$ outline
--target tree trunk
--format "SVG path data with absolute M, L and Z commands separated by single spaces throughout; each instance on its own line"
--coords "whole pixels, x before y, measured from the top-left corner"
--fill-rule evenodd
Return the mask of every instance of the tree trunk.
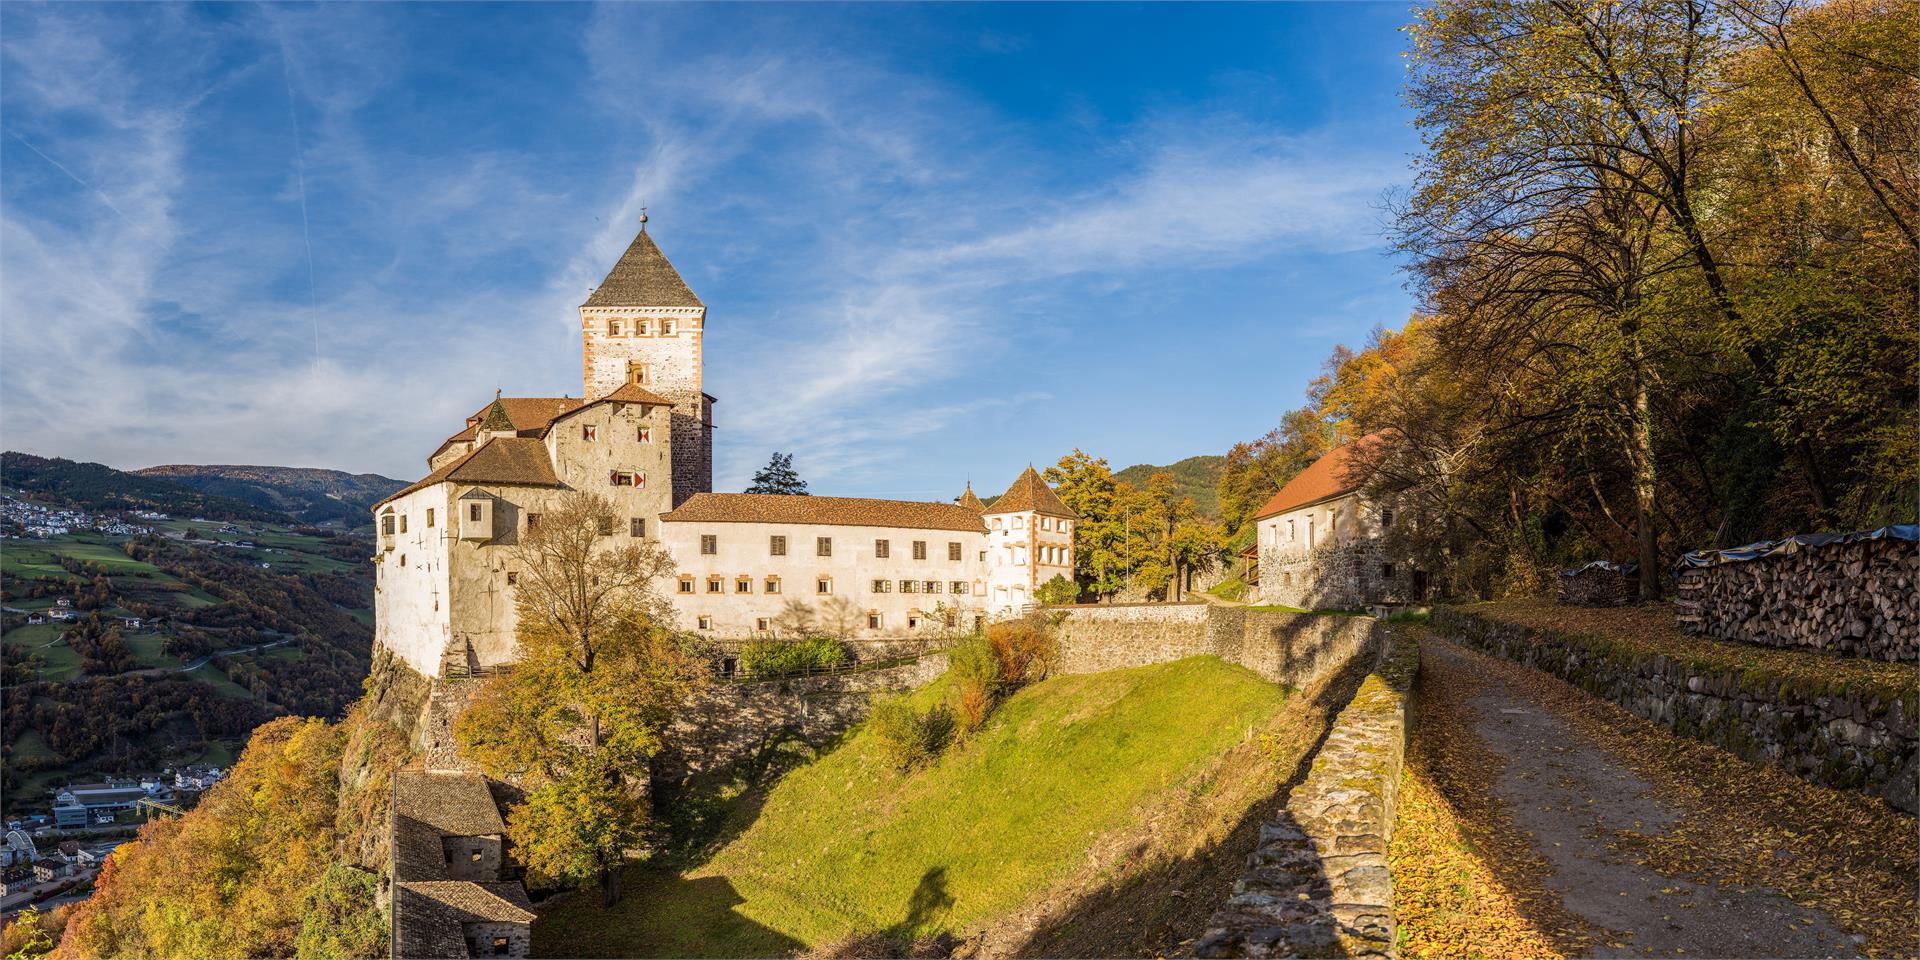
M 1656 473 L 1652 447 L 1650 398 L 1643 366 L 1643 357 L 1637 327 L 1629 331 L 1632 363 L 1632 424 L 1628 434 L 1628 458 L 1633 470 L 1632 482 L 1636 508 L 1636 535 L 1639 569 L 1639 596 L 1642 601 L 1657 601 L 1660 597 L 1659 567 L 1654 526 L 1656 511 Z
M 603 867 L 601 871 L 600 880 L 601 897 L 603 906 L 610 907 L 617 903 L 621 895 L 619 871 L 616 867 Z

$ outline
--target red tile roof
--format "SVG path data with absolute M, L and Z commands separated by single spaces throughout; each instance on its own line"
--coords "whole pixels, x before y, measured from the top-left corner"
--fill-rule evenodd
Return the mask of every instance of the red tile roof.
M 440 482 L 552 487 L 561 486 L 543 441 L 537 438 L 500 436 L 488 441 L 465 455 L 375 504 L 375 508 Z
M 1010 487 L 986 512 L 990 514 L 999 514 L 1030 511 L 1037 514 L 1078 520 L 1077 514 L 1067 507 L 1044 481 L 1030 464 L 1019 476 Z
M 1259 520 L 1349 493 L 1363 486 L 1372 467 L 1372 460 L 1370 456 L 1385 439 L 1385 433 L 1375 433 L 1335 448 L 1321 457 L 1282 487 L 1254 517 Z
M 980 513 L 957 504 L 858 498 L 768 494 L 725 494 L 699 493 L 661 517 L 663 522 L 739 522 L 817 524 L 985 532 Z

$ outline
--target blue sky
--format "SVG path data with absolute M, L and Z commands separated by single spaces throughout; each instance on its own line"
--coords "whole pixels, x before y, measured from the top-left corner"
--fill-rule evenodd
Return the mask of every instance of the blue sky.
M 1412 305 L 1382 240 L 1382 204 L 1418 144 L 1400 97 L 1403 4 L 1162 5 L 3 5 L 0 23 L 0 440 L 9 448 L 136 467 L 169 462 L 276 463 L 419 477 L 427 454 L 493 393 L 555 395 L 580 390 L 577 307 L 630 239 L 644 203 L 654 236 L 708 306 L 706 389 L 718 398 L 716 489 L 738 490 L 772 450 L 790 451 L 817 493 L 950 498 L 968 476 L 986 493 L 1078 446 L 1122 466 L 1216 452 L 1272 428 L 1335 345 L 1402 322 Z

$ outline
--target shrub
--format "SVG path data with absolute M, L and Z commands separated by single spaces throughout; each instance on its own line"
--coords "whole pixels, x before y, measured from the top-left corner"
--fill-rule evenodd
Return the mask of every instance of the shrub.
M 1017 620 L 991 624 L 986 631 L 986 638 L 1000 664 L 1000 681 L 1004 686 L 1015 687 L 1044 679 L 1056 657 L 1052 629 L 1041 616 L 1035 615 Z
M 1035 593 L 1035 599 L 1044 605 L 1063 605 L 1077 602 L 1079 595 L 1079 588 L 1075 583 L 1063 575 L 1056 574 L 1053 578 L 1040 586 Z
M 956 645 L 949 653 L 949 670 L 954 682 L 955 694 L 961 722 L 968 731 L 976 729 L 983 723 L 992 706 L 1002 682 L 1002 664 L 994 648 L 983 636 L 975 635 Z
M 954 712 L 942 704 L 921 711 L 902 697 L 882 701 L 875 706 L 869 722 L 880 746 L 882 756 L 897 770 L 905 772 L 934 760 L 951 739 L 955 726 Z
M 742 672 L 757 675 L 777 675 L 831 669 L 841 666 L 848 660 L 846 650 L 839 640 L 825 636 L 815 636 L 797 640 L 759 640 L 748 644 L 740 653 L 739 665 Z

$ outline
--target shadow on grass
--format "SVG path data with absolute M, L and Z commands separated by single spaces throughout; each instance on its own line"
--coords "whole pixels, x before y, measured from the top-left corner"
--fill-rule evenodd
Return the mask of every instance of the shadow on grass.
M 1217 843 L 1139 869 L 1130 864 L 1122 867 L 1118 879 L 1052 911 L 1011 951 L 1014 956 L 1166 956 L 1184 952 L 1205 930 L 1212 915 L 1224 906 L 1258 842 L 1262 825 L 1278 821 L 1283 828 L 1292 822 L 1284 810 L 1289 795 L 1306 777 L 1331 728 L 1332 718 L 1350 701 L 1373 664 L 1373 657 L 1362 655 L 1324 682 L 1309 689 L 1306 699 L 1288 704 L 1287 709 L 1308 711 L 1322 718 L 1312 744 L 1301 753 L 1290 776 L 1270 795 L 1250 805 L 1233 827 Z M 1317 865 L 1300 865 L 1296 869 L 1317 869 Z
M 597 891 L 590 889 L 566 895 L 544 909 L 532 932 L 534 957 L 766 957 L 791 955 L 805 944 L 759 924 L 735 910 L 744 900 L 725 877 L 682 878 L 676 871 L 647 866 L 628 867 L 622 879 L 623 898 L 611 908 L 600 907 Z

